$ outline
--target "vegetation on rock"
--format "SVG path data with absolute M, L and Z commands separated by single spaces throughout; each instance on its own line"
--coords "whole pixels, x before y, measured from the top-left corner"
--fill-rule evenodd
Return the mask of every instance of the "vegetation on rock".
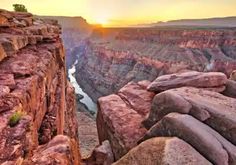
M 11 126 L 9 127 L 13 127 L 17 125 L 21 119 L 23 115 L 24 114 L 20 111 L 17 111 L 13 113 L 10 118 L 8 124 Z
M 27 11 L 26 7 L 22 4 L 13 4 L 14 10 L 14 11 L 19 12 L 27 12 Z

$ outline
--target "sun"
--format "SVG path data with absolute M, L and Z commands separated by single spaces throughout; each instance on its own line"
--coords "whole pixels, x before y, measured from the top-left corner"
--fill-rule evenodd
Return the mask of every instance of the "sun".
M 96 21 L 97 23 L 103 25 L 107 25 L 108 23 L 108 19 L 104 17 L 99 17 L 101 18 L 97 18 Z

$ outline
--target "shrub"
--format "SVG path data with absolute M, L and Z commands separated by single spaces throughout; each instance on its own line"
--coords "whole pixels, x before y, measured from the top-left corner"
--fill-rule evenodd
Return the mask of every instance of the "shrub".
M 11 126 L 9 127 L 13 127 L 17 125 L 21 119 L 23 115 L 24 114 L 20 111 L 17 111 L 13 113 L 10 118 L 8 122 L 8 124 Z
M 13 4 L 14 10 L 14 11 L 19 12 L 27 12 L 27 11 L 26 7 L 22 4 Z

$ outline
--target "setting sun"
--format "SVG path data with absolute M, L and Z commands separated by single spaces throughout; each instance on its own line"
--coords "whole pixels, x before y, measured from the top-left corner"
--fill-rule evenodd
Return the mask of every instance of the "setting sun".
M 102 17 L 97 19 L 96 18 L 96 22 L 99 24 L 103 25 L 103 26 L 108 24 L 108 19 L 104 17 Z

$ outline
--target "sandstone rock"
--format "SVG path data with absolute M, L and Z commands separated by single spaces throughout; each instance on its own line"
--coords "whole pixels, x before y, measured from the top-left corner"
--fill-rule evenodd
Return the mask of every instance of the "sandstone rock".
M 106 29 L 98 28 L 93 31 L 91 36 L 86 38 L 85 42 L 78 42 L 78 37 L 71 37 L 71 33 L 74 33 L 74 30 L 68 30 L 65 35 L 66 41 L 71 44 L 67 48 L 68 50 L 71 46 L 79 48 L 74 51 L 68 51 L 69 54 L 70 64 L 74 64 L 77 55 L 79 54 L 76 66 L 76 78 L 78 83 L 89 96 L 96 102 L 99 97 L 108 95 L 116 92 L 130 81 L 136 81 L 147 80 L 152 81 L 159 76 L 189 70 L 203 72 L 205 71 L 222 72 L 229 76 L 232 71 L 236 69 L 236 63 L 235 59 L 236 49 L 236 29 L 201 29 L 181 28 L 161 29 L 157 28 L 151 29 L 142 29 L 138 28 L 130 29 Z M 69 42 L 68 38 L 72 39 Z
M 173 165 L 211 165 L 211 163 L 201 155 L 193 148 L 188 144 L 182 140 L 175 137 L 171 138 L 163 137 L 159 137 L 157 138 L 153 138 L 146 141 L 134 148 L 126 154 L 126 155 L 112 165 L 158 165 L 168 165 L 166 164 Z
M 200 88 L 211 88 L 209 89 L 221 87 L 225 85 L 227 80 L 227 78 L 225 74 L 218 72 L 220 73 L 214 72 L 204 73 L 192 71 L 190 72 L 188 72 L 173 74 L 161 76 L 159 77 L 155 80 L 148 86 L 148 90 L 157 92 L 164 91 L 169 89 L 182 87 L 187 86 L 195 87 Z M 221 89 L 220 92 L 221 92 L 225 89 Z
M 34 155 L 30 158 L 31 159 L 26 161 L 22 164 L 29 165 L 47 165 L 51 164 L 60 165 L 79 165 L 81 161 L 79 156 L 78 149 L 76 145 L 76 142 L 67 137 L 62 135 L 57 135 L 59 136 L 54 137 L 49 143 L 39 147 L 38 148 L 34 153 Z
M 202 123 L 196 119 L 191 116 L 187 115 L 183 115 L 176 113 L 171 113 L 166 115 L 163 119 L 153 126 L 147 133 L 142 140 L 145 140 L 152 137 L 159 136 L 176 136 L 182 139 L 190 144 L 200 153 L 213 163 L 219 165 L 228 165 L 228 164 L 232 165 L 236 164 L 236 146 L 235 146 L 224 138 L 217 132 L 208 126 Z
M 12 74 L 0 74 L 0 85 L 10 86 L 8 87 L 13 88 L 14 88 L 16 84 L 14 79 L 14 75 Z
M 89 158 L 84 161 L 87 165 L 110 165 L 114 162 L 114 158 L 110 144 L 108 140 L 107 140 L 103 142 L 102 141 L 102 145 L 96 147 L 93 152 L 92 154 Z
M 62 42 L 59 36 L 61 28 L 56 25 L 51 25 L 42 21 L 41 24 L 33 25 L 33 17 L 31 13 L 13 12 L 9 12 L 5 10 L 0 10 L 0 90 L 0 164 L 20 164 L 24 163 L 33 164 L 34 160 L 42 164 L 46 163 L 53 164 L 78 164 L 80 156 L 78 150 L 77 122 L 75 112 L 75 100 L 73 88 L 66 84 L 65 61 Z M 63 134 L 69 136 L 56 138 L 50 142 L 49 141 L 59 134 Z M 15 124 L 11 124 L 9 120 L 14 121 Z M 44 144 L 49 143 L 40 147 L 39 144 Z M 35 159 L 31 160 L 33 153 Z M 2 28 L 3 22 L 6 24 Z M 4 16 L 7 20 L 3 20 Z M 33 29 L 31 32 L 29 29 Z
M 120 158 L 125 154 L 132 148 L 137 145 L 137 141 L 143 136 L 146 131 L 146 129 L 142 127 L 141 122 L 143 119 L 143 117 L 137 113 L 134 109 L 130 108 L 118 95 L 112 95 L 108 96 L 99 98 L 98 102 L 99 106 L 97 117 L 97 126 L 99 138 L 100 143 L 108 139 L 111 143 L 111 146 L 116 160 Z
M 228 80 L 226 84 L 226 88 L 223 93 L 225 95 L 229 97 L 231 97 L 236 98 L 236 81 L 232 80 Z
M 141 86 L 133 82 L 131 82 L 129 83 L 119 90 L 118 95 L 124 100 L 140 115 L 145 117 L 150 110 L 151 108 L 151 103 L 153 98 L 155 94 L 153 92 L 149 92 L 145 90 L 147 89 L 142 87 L 144 86 Z
M 8 86 L 4 86 L 0 85 L 0 97 L 4 96 L 4 95 L 9 93 L 10 92 L 10 88 Z
M 0 16 L 0 27 L 2 27 L 9 26 L 9 22 L 7 18 L 5 16 L 1 15 Z
M 221 134 L 221 135 L 227 139 L 235 145 L 236 133 L 235 131 L 236 127 L 236 100 L 222 95 L 218 93 L 191 87 L 184 87 L 180 88 L 168 90 L 159 94 L 154 97 L 151 110 L 147 119 L 142 123 L 148 128 L 149 128 L 162 119 L 166 115 L 172 112 L 176 112 L 185 114 L 189 114 L 192 116 L 205 123 Z
M 236 81 L 236 70 L 234 70 L 230 75 L 230 79 L 234 81 Z
M 5 51 L 1 43 L 0 46 L 0 61 L 1 61 L 7 56 Z

